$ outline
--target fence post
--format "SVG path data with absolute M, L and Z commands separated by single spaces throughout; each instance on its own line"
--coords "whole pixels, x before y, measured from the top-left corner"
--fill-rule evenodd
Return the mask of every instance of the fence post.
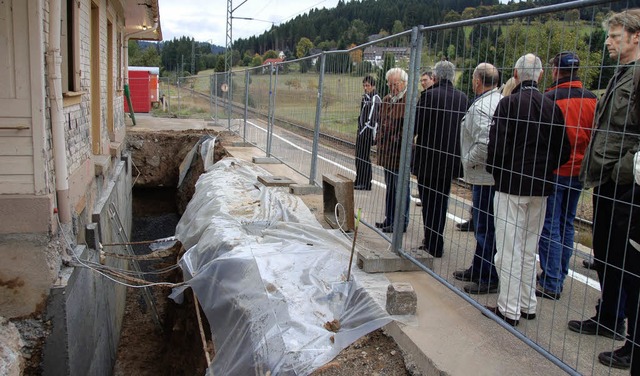
M 314 131 L 311 160 L 309 180 L 309 185 L 315 185 L 317 170 L 317 165 L 319 142 L 319 138 L 321 122 L 321 115 L 323 91 L 323 86 L 326 56 L 326 55 L 323 51 L 320 58 L 320 72 L 318 84 L 318 89 L 316 110 Z
M 182 109 L 181 104 L 181 94 L 180 85 L 181 87 L 180 78 L 182 77 L 177 77 L 177 83 L 178 101 L 178 113 L 180 113 Z
M 394 216 L 395 220 L 391 248 L 396 253 L 402 248 L 403 232 L 402 230 L 406 224 L 404 218 L 411 208 L 406 206 L 406 198 L 409 193 L 410 186 L 411 158 L 415 120 L 415 110 L 417 102 L 417 94 L 418 94 L 416 77 L 420 77 L 419 73 L 421 56 L 422 36 L 418 27 L 413 27 L 411 37 L 411 51 L 407 85 L 406 100 L 402 138 L 400 164 L 398 174 L 398 188 L 395 196 L 396 204 Z
M 209 109 L 212 121 L 214 119 L 213 114 L 213 105 L 214 97 L 213 99 L 214 91 L 214 87 L 213 83 L 215 72 L 211 75 L 210 74 L 209 85 L 210 85 L 209 92 Z
M 214 79 L 213 77 L 214 82 L 214 86 L 213 91 L 215 107 L 214 106 L 215 112 L 214 110 L 215 116 L 215 122 L 217 125 L 219 120 L 218 115 L 218 74 L 214 73 Z
M 271 146 L 273 127 L 274 97 L 275 86 L 273 84 L 273 63 L 269 63 L 269 69 L 270 73 L 269 82 L 269 103 L 268 116 L 266 148 L 266 157 L 269 158 L 271 157 Z
M 246 139 L 247 123 L 248 112 L 249 90 L 249 82 L 250 76 L 248 68 L 246 71 L 245 78 L 245 95 L 244 112 L 243 133 L 243 142 L 247 143 Z
M 227 103 L 226 102 L 227 116 L 228 129 L 230 132 L 231 128 L 232 104 L 231 102 L 232 100 L 232 75 L 231 66 L 229 66 L 229 70 L 227 73 L 227 89 L 226 93 Z

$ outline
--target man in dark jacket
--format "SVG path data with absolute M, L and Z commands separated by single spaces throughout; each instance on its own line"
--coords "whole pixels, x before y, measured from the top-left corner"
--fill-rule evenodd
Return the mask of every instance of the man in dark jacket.
M 579 173 L 585 151 L 590 140 L 596 102 L 596 95 L 583 88 L 582 83 L 577 75 L 580 63 L 578 55 L 567 50 L 559 53 L 551 60 L 553 83 L 544 95 L 553 100 L 562 112 L 565 120 L 565 129 L 570 142 L 572 152 L 569 160 L 554 172 L 553 178 L 555 183 L 552 194 L 548 197 L 544 224 L 539 244 L 540 265 L 542 270 L 539 281 L 540 286 L 536 291 L 536 296 L 555 300 L 560 298 L 574 246 L 574 221 L 578 204 L 582 190 L 582 185 L 579 180 Z
M 640 68 L 640 9 L 632 9 L 611 15 L 603 23 L 603 27 L 608 33 L 605 45 L 612 60 L 617 61 L 619 65 L 615 74 L 608 83 L 606 91 L 597 104 L 595 114 L 595 128 L 580 171 L 580 179 L 586 188 L 593 187 L 593 249 L 596 269 L 601 286 L 601 299 L 596 308 L 596 316 L 584 321 L 571 320 L 568 324 L 570 330 L 585 334 L 601 335 L 622 340 L 625 333 L 624 311 L 626 307 L 629 328 L 627 341 L 623 347 L 615 350 L 601 353 L 598 358 L 601 363 L 618 368 L 631 368 L 631 374 L 640 374 L 640 351 L 636 329 L 638 317 L 638 300 L 640 285 L 640 264 L 637 252 L 630 246 L 628 241 L 634 222 L 631 216 L 634 196 L 638 197 L 638 188 L 633 179 L 633 155 L 640 150 L 640 117 L 638 113 L 638 76 Z
M 511 95 L 503 98 L 498 105 L 490 128 L 487 169 L 493 175 L 495 182 L 494 210 L 496 247 L 495 264 L 499 274 L 500 288 L 497 307 L 485 307 L 514 327 L 518 324 L 521 316 L 526 319 L 534 319 L 536 312 L 535 275 L 537 246 L 545 214 L 546 198 L 552 191 L 553 186 L 551 182 L 553 171 L 568 160 L 570 153 L 570 145 L 564 129 L 564 119 L 562 113 L 551 99 L 545 97 L 536 87 L 543 71 L 540 59 L 531 53 L 518 58 L 514 68 L 514 76 L 517 85 Z
M 383 167 L 386 187 L 385 204 L 385 219 L 381 222 L 376 222 L 375 226 L 385 233 L 393 232 L 395 209 L 395 197 L 397 186 L 400 161 L 403 128 L 406 100 L 408 74 L 400 68 L 391 68 L 385 75 L 390 92 L 382 100 L 380 116 L 380 127 L 376 136 L 377 154 L 378 164 Z M 406 201 L 406 210 L 404 218 L 404 230 L 405 232 L 409 221 L 408 213 L 409 211 L 410 193 L 407 188 Z
M 460 156 L 460 122 L 468 107 L 468 99 L 464 93 L 454 88 L 453 81 L 455 77 L 455 67 L 451 62 L 441 61 L 434 66 L 433 71 L 435 84 L 428 90 L 424 91 L 417 103 L 415 130 L 416 140 L 413 173 L 417 177 L 419 197 L 422 203 L 422 213 L 425 236 L 421 249 L 425 250 L 435 257 L 442 257 L 444 245 L 443 234 L 452 179 L 456 178 L 461 176 Z
M 378 125 L 381 100 L 375 89 L 376 80 L 371 76 L 366 76 L 363 80 L 363 85 L 364 93 L 361 102 L 361 107 L 358 119 L 358 127 L 356 139 L 355 152 L 356 177 L 354 185 L 354 190 L 370 190 L 372 182 L 372 169 L 370 157 L 370 152 Z

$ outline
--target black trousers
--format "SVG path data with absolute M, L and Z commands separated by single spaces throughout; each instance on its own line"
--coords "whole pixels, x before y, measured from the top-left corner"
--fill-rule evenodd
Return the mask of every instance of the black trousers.
M 370 188 L 372 181 L 372 167 L 370 157 L 370 152 L 373 141 L 373 133 L 371 128 L 366 128 L 362 133 L 358 133 L 356 140 L 355 151 L 355 160 L 356 174 L 355 185 L 362 185 Z
M 597 307 L 598 322 L 613 328 L 617 322 L 624 318 L 627 295 L 622 286 L 622 268 L 624 264 L 626 245 L 629 233 L 628 231 L 630 203 L 621 199 L 633 189 L 634 184 L 624 185 L 617 185 L 613 182 L 608 182 L 595 188 L 593 198 L 593 247 L 595 262 L 595 266 L 602 292 L 600 301 Z M 621 226 L 613 219 L 620 215 L 624 212 L 628 213 L 623 217 L 617 218 L 626 222 L 627 226 Z
M 438 176 L 433 176 L 428 178 L 422 178 L 418 177 L 418 190 L 420 199 L 422 203 L 422 215 L 424 226 L 425 237 L 423 243 L 431 254 L 440 256 L 443 254 L 444 240 L 443 234 L 445 225 L 452 178 L 448 177 Z
M 640 244 L 640 185 L 633 185 L 619 197 L 619 204 L 615 206 L 613 221 L 618 237 L 612 240 L 612 246 L 617 247 L 623 255 L 624 263 L 620 266 L 623 270 L 622 289 L 626 294 L 626 314 L 628 318 L 628 334 L 625 346 L 633 350 L 631 375 L 640 374 L 640 335 L 637 331 L 640 325 L 639 302 L 640 298 L 640 251 L 629 244 L 629 238 Z

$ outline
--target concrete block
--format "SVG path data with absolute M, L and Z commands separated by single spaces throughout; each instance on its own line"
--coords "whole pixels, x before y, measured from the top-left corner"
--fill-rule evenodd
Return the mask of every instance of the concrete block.
M 413 315 L 416 313 L 417 305 L 417 296 L 415 291 L 410 283 L 395 282 L 388 285 L 386 307 L 387 312 L 391 315 Z
M 124 143 L 120 142 L 111 141 L 109 145 L 109 148 L 111 157 L 115 158 L 119 156 L 121 154 Z
M 233 142 L 232 143 L 232 147 L 254 147 L 255 145 L 249 142 L 239 141 L 235 141 Z
M 409 260 L 404 258 L 392 251 L 387 249 L 380 250 L 368 249 L 366 250 L 361 250 L 357 252 L 357 266 L 364 271 L 368 273 L 392 272 L 405 271 L 417 271 L 422 269 Z M 417 250 L 411 250 L 413 257 L 428 268 L 433 269 L 433 258 L 428 252 Z
M 257 179 L 258 181 L 266 186 L 277 187 L 282 187 L 289 186 L 295 182 L 287 177 L 283 176 L 277 176 L 270 175 L 266 176 L 258 176 Z
M 290 193 L 296 195 L 302 195 L 321 194 L 322 192 L 322 188 L 315 185 L 303 184 L 293 184 L 289 186 L 290 188 Z
M 93 155 L 92 157 L 94 164 L 94 176 L 108 176 L 108 172 L 111 160 L 111 155 Z
M 339 228 L 338 224 L 341 224 L 342 229 L 346 231 L 353 231 L 355 226 L 354 209 L 354 197 L 353 190 L 354 182 L 350 179 L 339 174 L 335 175 L 331 174 L 323 175 L 323 200 L 324 218 L 332 228 Z M 337 211 L 336 217 L 336 205 L 340 204 L 342 209 Z
M 272 157 L 252 157 L 252 162 L 255 164 L 279 164 L 282 162 L 277 159 Z

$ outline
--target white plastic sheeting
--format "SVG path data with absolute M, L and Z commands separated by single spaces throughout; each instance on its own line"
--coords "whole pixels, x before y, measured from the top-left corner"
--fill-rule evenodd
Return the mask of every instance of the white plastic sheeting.
M 211 327 L 216 353 L 207 373 L 222 375 L 306 375 L 332 359 L 343 349 L 360 337 L 392 321 L 383 308 L 388 282 L 382 275 L 368 275 L 353 267 L 351 281 L 345 282 L 349 259 L 350 240 L 323 228 L 300 199 L 288 193 L 288 188 L 265 187 L 257 181 L 257 176 L 270 174 L 262 168 L 233 158 L 226 158 L 213 165 L 197 182 L 196 191 L 177 227 L 176 236 L 187 250 L 180 262 L 185 280 L 195 292 Z M 325 323 L 338 320 L 341 328 L 335 333 L 325 329 Z M 172 297 L 180 302 L 182 289 L 174 291 Z

